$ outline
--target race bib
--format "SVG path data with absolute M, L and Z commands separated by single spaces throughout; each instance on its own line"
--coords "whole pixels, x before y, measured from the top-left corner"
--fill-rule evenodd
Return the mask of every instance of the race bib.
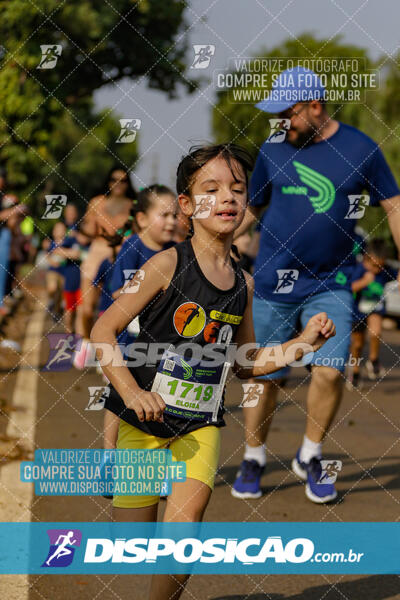
M 139 317 L 137 316 L 131 321 L 127 327 L 127 331 L 132 335 L 138 336 L 140 332 L 140 330 Z
M 208 367 L 190 365 L 178 354 L 169 349 L 164 352 L 154 379 L 151 391 L 160 394 L 167 406 L 165 413 L 181 418 L 209 421 L 217 421 L 218 414 L 228 371 L 231 363 L 225 362 L 218 366 Z

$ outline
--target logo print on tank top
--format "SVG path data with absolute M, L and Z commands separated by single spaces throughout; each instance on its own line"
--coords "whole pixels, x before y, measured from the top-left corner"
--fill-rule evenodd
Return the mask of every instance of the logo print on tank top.
M 175 329 L 180 336 L 187 338 L 196 336 L 205 328 L 206 316 L 204 309 L 198 304 L 194 302 L 186 302 L 177 308 L 174 314 L 173 321 Z
M 203 337 L 204 335 L 204 340 L 208 343 L 216 343 L 220 332 L 221 323 L 219 323 L 215 321 L 211 321 L 211 322 L 207 324 L 204 330 Z

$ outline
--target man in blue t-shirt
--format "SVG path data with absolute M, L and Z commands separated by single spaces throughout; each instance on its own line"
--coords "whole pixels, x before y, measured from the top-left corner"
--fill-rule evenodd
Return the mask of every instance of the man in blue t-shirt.
M 319 504 L 333 500 L 337 495 L 333 483 L 322 482 L 321 473 L 321 443 L 336 413 L 342 394 L 343 373 L 349 350 L 352 320 L 351 274 L 355 264 L 353 249 L 355 240 L 354 229 L 367 205 L 383 207 L 388 214 L 391 229 L 396 245 L 400 249 L 400 202 L 399 189 L 378 145 L 359 130 L 330 118 L 323 101 L 324 89 L 317 74 L 300 67 L 295 68 L 278 76 L 269 99 L 258 104 L 257 108 L 270 113 L 278 113 L 282 135 L 278 138 L 275 130 L 261 147 L 250 184 L 250 205 L 236 237 L 247 230 L 257 219 L 261 219 L 260 249 L 254 265 L 255 292 L 253 306 L 256 341 L 261 345 L 280 343 L 292 337 L 294 332 L 299 331 L 313 314 L 323 311 L 335 322 L 337 334 L 317 353 L 306 357 L 313 369 L 307 399 L 308 417 L 304 440 L 292 463 L 293 471 L 306 483 L 306 497 Z M 264 442 L 275 410 L 278 389 L 289 369 L 284 369 L 264 378 L 263 391 L 257 406 L 244 408 L 246 443 L 244 459 L 232 490 L 234 497 L 255 498 L 261 496 L 260 481 L 266 462 Z

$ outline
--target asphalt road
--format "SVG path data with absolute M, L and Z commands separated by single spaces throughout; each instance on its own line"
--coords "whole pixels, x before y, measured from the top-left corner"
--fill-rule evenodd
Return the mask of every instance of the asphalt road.
M 324 447 L 325 457 L 342 460 L 343 466 L 337 482 L 339 497 L 335 504 L 316 506 L 304 497 L 304 486 L 290 470 L 290 463 L 300 442 L 304 425 L 306 385 L 309 376 L 305 369 L 296 369 L 281 394 L 279 408 L 273 423 L 268 445 L 268 466 L 262 481 L 264 495 L 256 501 L 241 501 L 231 497 L 230 488 L 243 453 L 243 430 L 241 409 L 237 406 L 241 398 L 241 383 L 234 379 L 229 383 L 226 396 L 227 426 L 223 431 L 222 453 L 215 489 L 205 516 L 206 521 L 291 521 L 395 521 L 399 519 L 400 490 L 399 448 L 400 406 L 400 331 L 385 332 L 382 352 L 383 364 L 390 371 L 379 384 L 368 382 L 360 392 L 345 392 L 344 400 Z M 400 576 L 290 575 L 254 575 L 199 576 L 191 577 L 183 598 L 195 600 L 400 600 Z M 36 448 L 101 448 L 102 412 L 84 411 L 88 401 L 88 386 L 101 384 L 99 376 L 92 370 L 85 373 L 72 369 L 66 373 L 40 373 L 37 398 Z M 105 600 L 145 600 L 150 579 L 145 576 L 93 576 L 71 575 L 38 576 L 29 577 L 29 600 L 70 600 L 74 598 Z M 34 497 L 31 509 L 31 521 L 107 521 L 110 515 L 110 501 L 97 497 Z M 40 360 L 45 363 L 48 343 L 43 341 Z M 12 378 L 5 387 L 7 396 L 12 393 Z

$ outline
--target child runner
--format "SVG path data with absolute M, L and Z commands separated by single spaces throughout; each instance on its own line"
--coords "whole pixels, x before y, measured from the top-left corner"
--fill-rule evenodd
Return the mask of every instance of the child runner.
M 177 174 L 178 200 L 183 213 L 190 217 L 196 214 L 198 196 L 214 195 L 214 203 L 206 216 L 193 219 L 194 233 L 192 238 L 152 257 L 143 266 L 140 280 L 136 275 L 130 285 L 141 285 L 135 294 L 122 293 L 96 324 L 92 332 L 93 341 L 116 345 L 116 337 L 136 315 L 140 315 L 140 333 L 136 342 L 159 342 L 176 346 L 183 342 L 191 342 L 202 348 L 208 345 L 209 333 L 217 328 L 226 345 L 232 340 L 239 346 L 255 342 L 252 317 L 253 279 L 238 267 L 230 255 L 234 233 L 243 220 L 247 203 L 247 175 L 253 163 L 246 151 L 235 145 L 216 145 L 192 150 L 180 163 Z M 169 352 L 170 362 L 159 361 L 158 366 L 122 367 L 107 365 L 104 370 L 112 385 L 107 407 L 121 417 L 117 447 L 151 449 L 170 447 L 175 460 L 185 460 L 187 480 L 173 484 L 164 515 L 164 522 L 195 522 L 201 520 L 210 497 L 219 456 L 219 428 L 224 425 L 223 404 L 217 392 L 219 386 L 203 385 L 199 395 L 199 374 L 195 367 L 184 382 L 177 356 Z M 258 348 L 252 349 L 251 366 L 245 367 L 235 363 L 234 370 L 241 379 L 261 375 L 281 368 L 288 360 L 293 361 L 294 347 L 289 360 L 287 351 L 295 344 L 308 343 L 316 350 L 335 333 L 334 325 L 324 312 L 312 317 L 299 337 L 282 344 L 283 360 L 269 361 L 271 349 Z M 156 521 L 159 496 L 114 496 L 113 518 L 117 521 Z M 178 599 L 189 576 L 153 575 L 150 596 L 151 600 Z M 207 370 L 222 382 L 225 369 L 220 365 Z M 172 360 L 174 370 L 182 377 L 170 378 L 166 369 Z M 192 381 L 192 390 L 187 394 L 187 383 Z M 296 359 L 303 354 L 297 345 Z
M 114 264 L 109 289 L 115 299 L 121 294 L 123 288 L 147 260 L 162 250 L 166 249 L 173 245 L 172 239 L 175 232 L 177 205 L 175 196 L 169 188 L 162 185 L 155 184 L 141 190 L 138 194 L 134 209 L 134 220 L 139 233 L 130 236 L 123 244 Z M 115 448 L 118 436 L 119 418 L 106 409 L 104 415 L 104 449 Z M 138 320 L 133 320 L 118 338 L 119 344 L 127 346 L 134 341 L 138 332 Z M 131 227 L 128 221 L 124 229 Z M 125 235 L 127 231 L 120 231 L 121 235 Z
M 61 318 L 61 300 L 63 285 L 63 267 L 66 261 L 65 257 L 58 252 L 64 241 L 66 233 L 66 228 L 63 222 L 57 222 L 52 229 L 52 239 L 47 250 L 48 254 L 47 259 L 49 266 L 46 276 L 46 287 L 49 300 L 47 308 L 52 318 L 56 321 Z
M 383 316 L 385 312 L 384 285 L 397 278 L 398 272 L 385 264 L 388 254 L 388 249 L 383 239 L 375 239 L 368 244 L 362 262 L 355 267 L 352 279 L 352 289 L 354 296 L 353 319 L 351 347 L 351 355 L 356 364 L 352 367 L 349 366 L 346 387 L 351 390 L 358 387 L 360 382 L 360 364 L 367 328 L 370 336 L 369 351 L 369 357 L 366 363 L 367 374 L 369 379 L 374 380 L 384 375 L 384 369 L 380 366 L 379 351 Z
M 81 278 L 80 265 L 86 253 L 89 246 L 89 239 L 77 230 L 74 230 L 72 235 L 67 234 L 60 248 L 56 249 L 54 253 L 64 258 L 65 262 L 62 269 L 62 273 L 64 277 L 63 299 L 64 301 L 64 322 L 67 333 L 74 333 L 76 329 L 78 308 L 81 304 Z

